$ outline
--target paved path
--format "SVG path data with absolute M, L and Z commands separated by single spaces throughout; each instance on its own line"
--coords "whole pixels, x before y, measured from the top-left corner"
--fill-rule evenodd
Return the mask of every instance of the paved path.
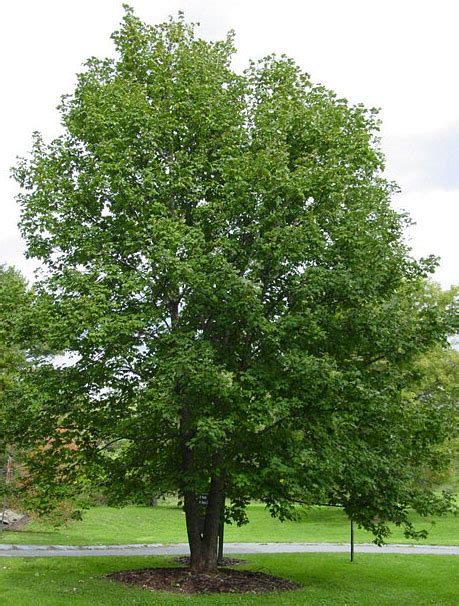
M 184 555 L 189 554 L 188 544 L 140 544 L 76 546 L 54 545 L 22 545 L 0 544 L 0 557 L 10 557 L 89 556 L 132 556 L 169 555 Z M 349 552 L 351 545 L 342 543 L 225 543 L 224 550 L 226 554 L 288 553 L 332 553 Z M 393 544 L 380 547 L 373 544 L 355 544 L 355 553 L 404 554 L 413 555 L 417 554 L 440 555 L 459 555 L 459 546 L 442 546 Z

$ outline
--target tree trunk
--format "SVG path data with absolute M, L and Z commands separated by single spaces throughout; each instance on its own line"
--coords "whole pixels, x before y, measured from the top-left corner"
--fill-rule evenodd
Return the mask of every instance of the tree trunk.
M 220 471 L 211 477 L 207 496 L 207 504 L 204 509 L 198 500 L 198 494 L 191 489 L 187 481 L 184 482 L 184 489 L 183 493 L 187 532 L 191 556 L 190 561 L 191 570 L 195 573 L 215 571 L 217 569 L 219 524 L 221 517 L 221 512 L 224 505 L 224 472 Z M 181 411 L 181 422 L 180 427 L 183 477 L 187 478 L 189 473 L 195 468 L 195 463 L 192 449 L 188 445 L 189 441 L 193 436 L 193 428 L 189 409 L 185 404 Z M 177 392 L 181 391 L 177 385 Z
M 186 522 L 191 558 L 190 566 L 193 573 L 212 572 L 217 569 L 218 549 L 218 540 L 219 526 L 224 499 L 224 479 L 222 475 L 211 478 L 205 511 L 204 525 L 202 529 L 202 519 L 203 511 L 197 500 L 197 494 L 188 491 L 184 494 Z

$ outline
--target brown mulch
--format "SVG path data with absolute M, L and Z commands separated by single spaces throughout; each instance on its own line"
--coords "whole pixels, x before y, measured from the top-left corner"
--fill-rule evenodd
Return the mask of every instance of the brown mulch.
M 260 572 L 226 569 L 222 568 L 212 574 L 192 574 L 188 568 L 154 568 L 148 569 L 118 572 L 106 576 L 111 579 L 125 584 L 137 586 L 146 589 L 185 593 L 250 593 L 254 594 L 278 591 L 286 591 L 299 589 L 300 585 L 289 580 L 268 575 Z
M 241 564 L 246 563 L 246 560 L 236 558 L 224 557 L 223 556 L 223 560 L 217 565 L 225 567 L 228 566 L 232 566 Z M 174 557 L 174 561 L 179 564 L 186 566 L 190 566 L 190 556 L 179 556 L 175 558 Z

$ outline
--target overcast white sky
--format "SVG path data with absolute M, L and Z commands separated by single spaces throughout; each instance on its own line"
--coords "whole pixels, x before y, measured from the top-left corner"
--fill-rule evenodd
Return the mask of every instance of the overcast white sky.
M 228 29 L 235 29 L 238 54 L 234 65 L 239 69 L 245 66 L 249 58 L 258 58 L 273 52 L 291 55 L 312 77 L 353 102 L 382 108 L 383 144 L 387 159 L 386 175 L 400 184 L 403 193 L 394 200 L 394 205 L 409 211 L 416 224 L 410 231 L 409 238 L 416 256 L 434 254 L 441 256 L 441 265 L 435 277 L 445 287 L 459 283 L 459 271 L 457 238 L 459 214 L 459 81 L 457 67 L 459 52 L 459 2 L 452 0 L 425 1 L 421 0 L 245 0 L 130 0 L 130 4 L 142 19 L 155 24 L 182 9 L 188 19 L 200 22 L 202 36 L 212 39 L 223 37 Z M 14 264 L 31 279 L 33 266 L 23 258 L 23 246 L 17 228 L 18 212 L 14 197 L 18 189 L 8 173 L 17 155 L 24 155 L 30 148 L 32 131 L 39 129 L 47 139 L 59 135 L 59 117 L 55 108 L 61 94 L 73 91 L 76 74 L 87 57 L 112 55 L 111 32 L 117 28 L 123 12 L 119 0 L 17 0 L 0 4 L 1 27 L 0 44 L 2 94 L 0 98 L 1 141 L 0 154 L 0 263 Z

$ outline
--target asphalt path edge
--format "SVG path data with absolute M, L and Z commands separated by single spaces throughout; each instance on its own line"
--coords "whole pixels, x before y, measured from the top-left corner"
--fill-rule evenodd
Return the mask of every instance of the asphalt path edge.
M 189 549 L 188 544 L 182 543 L 180 544 L 134 544 L 112 545 L 87 545 L 83 546 L 67 545 L 38 545 L 0 544 L 0 557 L 57 557 L 124 556 L 140 556 L 189 555 Z M 342 543 L 225 543 L 224 548 L 225 554 L 316 553 L 345 553 L 350 551 L 350 544 Z M 459 546 L 431 545 L 390 544 L 379 547 L 373 544 L 355 544 L 355 553 L 390 554 L 421 555 L 459 555 Z

